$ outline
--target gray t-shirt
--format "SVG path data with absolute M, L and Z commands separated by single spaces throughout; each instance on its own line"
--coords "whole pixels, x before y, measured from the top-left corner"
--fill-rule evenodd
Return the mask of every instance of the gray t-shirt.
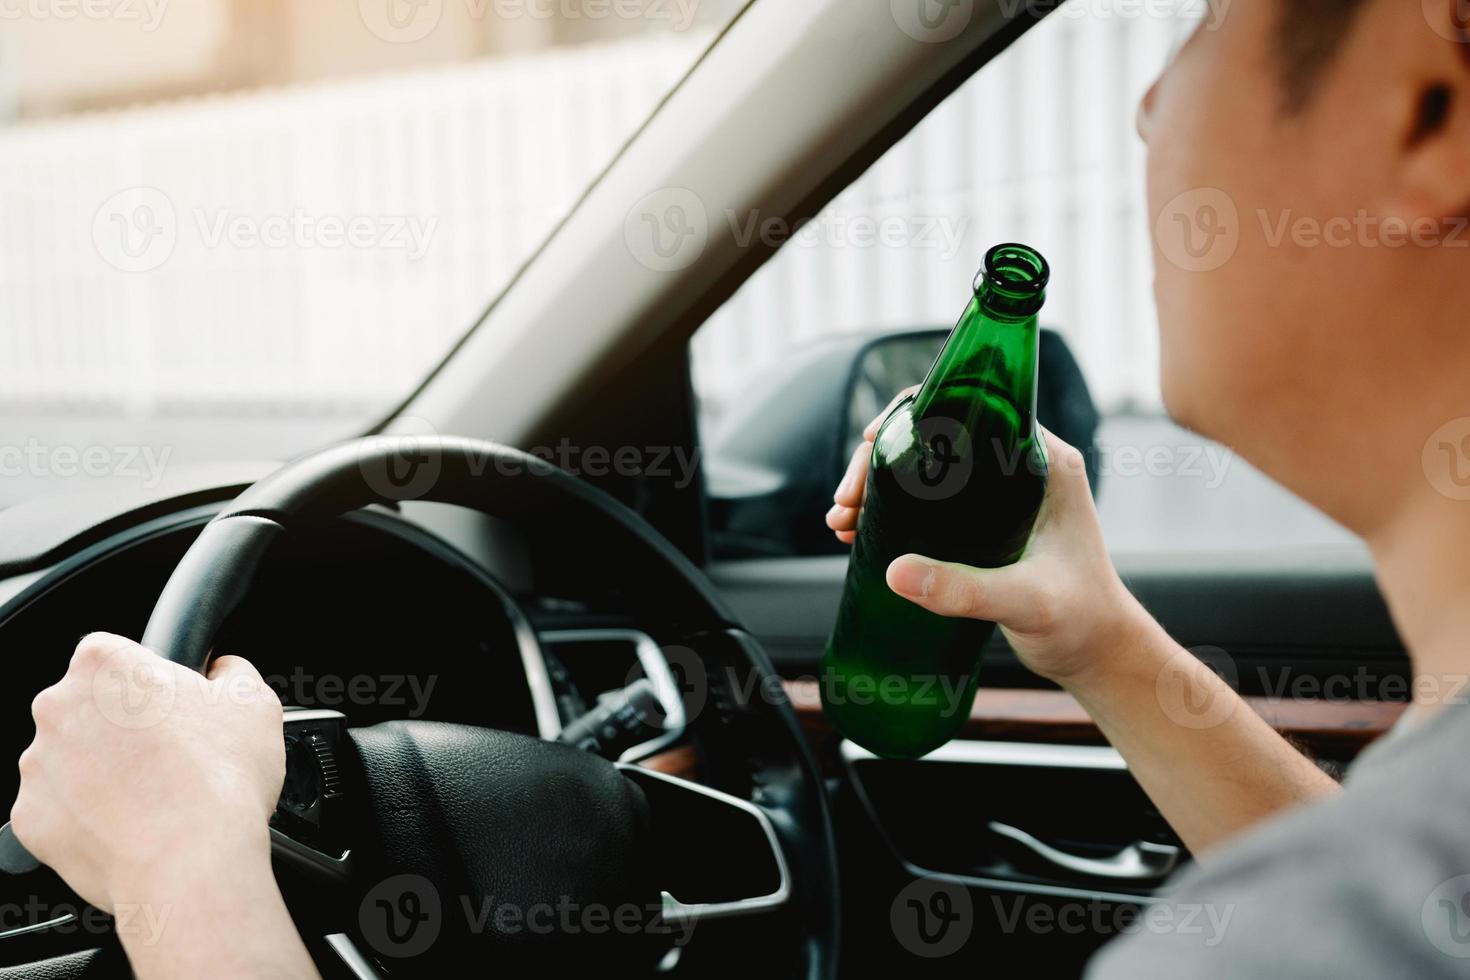
M 1365 751 L 1350 769 L 1339 798 L 1278 816 L 1212 855 L 1208 863 L 1183 872 L 1165 891 L 1166 903 L 1129 936 L 1107 946 L 1092 962 L 1088 980 L 1148 980 L 1152 978 L 1398 978 L 1470 977 L 1470 705 L 1450 705 L 1422 723 L 1393 732 Z

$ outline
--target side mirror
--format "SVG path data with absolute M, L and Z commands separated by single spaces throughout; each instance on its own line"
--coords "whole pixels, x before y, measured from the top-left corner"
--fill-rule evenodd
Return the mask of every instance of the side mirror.
M 866 426 L 888 403 L 896 392 L 923 379 L 950 331 L 938 328 L 831 338 L 799 351 L 749 389 L 719 431 L 707 438 L 703 456 L 709 507 L 711 554 L 716 560 L 842 554 L 847 550 L 824 526 L 834 489 Z M 1039 413 L 1042 424 L 1085 453 L 1095 493 L 1097 484 L 1095 440 L 1099 417 L 1084 378 L 1064 340 L 1052 330 L 1041 331 Z
M 882 336 L 870 344 L 856 363 L 847 399 L 847 413 L 842 466 L 855 450 L 868 423 L 889 404 L 895 393 L 923 379 L 949 336 L 948 330 L 927 330 Z M 1041 330 L 1039 352 L 1038 418 L 1043 426 L 1084 453 L 1091 485 L 1096 496 L 1099 475 L 1095 436 L 1101 420 L 1084 377 L 1064 338 L 1053 330 Z M 841 468 L 834 476 L 840 480 Z

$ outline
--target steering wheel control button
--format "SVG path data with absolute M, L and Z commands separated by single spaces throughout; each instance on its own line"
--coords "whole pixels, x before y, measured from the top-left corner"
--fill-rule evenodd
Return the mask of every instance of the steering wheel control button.
M 321 779 L 321 794 L 323 799 L 334 799 L 341 796 L 341 778 L 332 746 L 325 737 L 317 733 L 310 733 L 305 740 L 310 745 Z
M 339 712 L 322 710 L 288 710 L 284 717 L 286 765 L 286 774 L 276 811 L 271 820 L 272 826 L 299 843 L 334 857 L 342 852 L 337 839 L 340 835 L 334 819 L 337 803 L 344 796 L 338 759 L 343 739 L 342 728 L 345 718 Z
M 308 742 L 288 733 L 285 737 L 286 753 L 286 775 L 279 803 L 283 807 L 302 814 L 309 812 L 320 800 L 322 780 L 316 756 Z
M 641 679 L 628 687 L 602 695 L 596 707 L 566 727 L 560 736 L 560 741 L 604 758 L 615 760 L 629 749 L 661 733 L 664 729 L 665 713 L 655 688 L 649 680 Z

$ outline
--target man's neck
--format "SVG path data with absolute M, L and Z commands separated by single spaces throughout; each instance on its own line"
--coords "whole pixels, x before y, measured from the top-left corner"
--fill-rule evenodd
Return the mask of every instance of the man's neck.
M 1445 706 L 1470 697 L 1470 560 L 1470 504 L 1437 497 L 1421 497 L 1369 539 L 1381 588 L 1410 656 L 1414 674 L 1414 717 L 1424 718 Z

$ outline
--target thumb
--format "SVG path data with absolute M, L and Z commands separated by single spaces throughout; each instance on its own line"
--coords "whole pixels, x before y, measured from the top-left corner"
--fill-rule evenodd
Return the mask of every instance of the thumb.
M 940 616 L 983 620 L 1002 624 L 1016 632 L 1027 632 L 1039 624 L 1041 617 L 1037 593 L 1026 570 L 1017 565 L 994 569 L 980 569 L 958 564 L 941 562 L 916 555 L 906 555 L 895 560 L 888 568 L 886 578 L 889 587 L 897 594 Z
M 1050 506 L 1071 510 L 1081 506 L 1092 507 L 1092 492 L 1086 468 L 1086 457 L 1081 451 L 1060 439 L 1048 430 L 1042 428 L 1048 459 L 1047 499 Z

